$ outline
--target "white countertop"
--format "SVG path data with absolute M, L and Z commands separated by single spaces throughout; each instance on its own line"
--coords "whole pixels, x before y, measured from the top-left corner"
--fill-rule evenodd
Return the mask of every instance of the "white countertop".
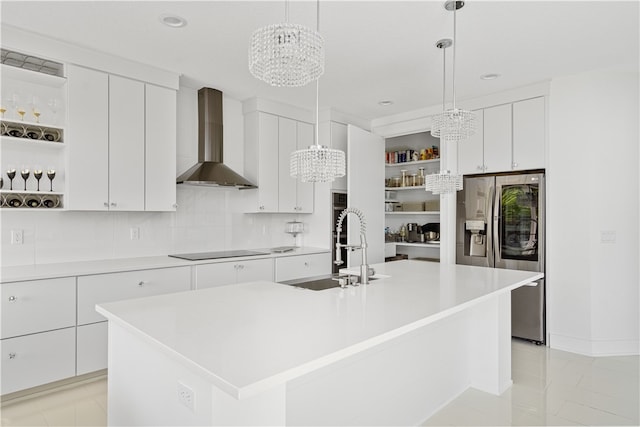
M 390 276 L 372 282 L 365 286 L 313 291 L 270 282 L 254 282 L 98 305 L 97 310 L 111 321 L 116 322 L 236 398 L 243 398 L 268 389 L 458 312 L 500 293 L 506 292 L 544 277 L 541 273 L 403 260 L 374 266 L 378 274 Z
M 294 251 L 282 253 L 269 253 L 262 255 L 192 261 L 165 256 L 140 257 L 119 259 L 112 259 L 31 265 L 2 267 L 0 271 L 0 279 L 1 283 L 31 280 L 88 275 L 149 269 L 185 266 L 266 258 L 272 258 L 330 252 L 329 249 L 305 247 L 295 249 Z M 263 248 L 251 250 L 262 252 L 267 252 L 271 250 Z

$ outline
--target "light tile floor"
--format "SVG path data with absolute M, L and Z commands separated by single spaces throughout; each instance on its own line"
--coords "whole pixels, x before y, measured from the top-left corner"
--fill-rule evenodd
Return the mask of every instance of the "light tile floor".
M 425 422 L 425 426 L 444 425 L 463 426 L 542 425 L 640 425 L 640 384 L 640 358 L 636 356 L 592 358 L 538 346 L 515 339 L 512 344 L 512 367 L 513 387 L 501 396 L 496 396 L 472 389 L 468 390 Z M 2 407 L 2 426 L 106 426 L 106 379 L 99 380 L 13 403 L 7 402 Z

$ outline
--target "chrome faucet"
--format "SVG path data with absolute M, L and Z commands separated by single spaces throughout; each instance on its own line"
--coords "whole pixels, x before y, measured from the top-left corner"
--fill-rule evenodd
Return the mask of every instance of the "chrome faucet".
M 369 282 L 370 269 L 367 263 L 367 255 L 366 226 L 364 215 L 359 209 L 351 207 L 342 211 L 337 221 L 336 246 L 336 258 L 333 264 L 340 265 L 344 264 L 341 254 L 341 248 L 346 248 L 352 251 L 358 249 L 362 249 L 362 259 L 360 269 L 360 279 L 362 284 L 368 284 Z M 355 214 L 358 218 L 360 223 L 360 245 L 340 244 L 340 237 L 342 230 L 342 223 L 344 219 L 349 213 Z

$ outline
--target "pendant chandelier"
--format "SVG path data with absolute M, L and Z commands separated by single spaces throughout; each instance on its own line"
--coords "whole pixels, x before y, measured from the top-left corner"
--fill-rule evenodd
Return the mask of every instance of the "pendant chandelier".
M 463 189 L 463 179 L 462 175 L 454 174 L 447 170 L 442 170 L 438 173 L 425 176 L 425 190 L 430 191 L 434 194 L 450 194 Z M 445 107 L 446 75 L 446 48 L 450 47 L 453 43 L 451 39 L 442 39 L 437 41 L 436 46 L 438 49 L 442 49 L 443 53 L 443 111 Z M 437 124 L 434 116 L 434 126 Z M 440 134 L 441 142 L 443 139 L 442 134 Z M 437 125 L 442 125 L 441 121 Z M 432 136 L 434 131 L 432 126 Z M 442 116 L 435 116 L 437 117 L 442 118 Z M 442 130 L 441 126 L 438 130 Z
M 315 144 L 305 149 L 294 151 L 290 157 L 290 175 L 295 178 L 299 178 L 303 182 L 330 182 L 345 175 L 345 154 L 343 151 L 319 145 L 319 119 L 318 107 L 319 87 L 319 79 L 316 82 L 316 112 L 315 135 Z
M 324 72 L 324 41 L 320 33 L 302 25 L 289 23 L 289 1 L 285 0 L 285 22 L 266 26 L 258 29 L 252 34 L 249 55 L 249 70 L 253 76 L 273 86 L 282 87 L 298 87 L 307 85 L 310 81 L 317 80 Z
M 432 116 L 432 127 L 431 132 L 432 136 L 440 138 L 443 141 L 450 141 L 455 142 L 469 138 L 475 131 L 475 113 L 467 110 L 456 108 L 455 75 L 456 43 L 457 45 L 456 32 L 456 11 L 464 6 L 464 1 L 458 0 L 450 0 L 445 3 L 445 9 L 449 11 L 453 11 L 453 38 L 454 42 L 453 47 L 452 84 L 453 99 L 452 102 L 452 108 L 446 110 L 444 99 L 443 100 L 443 112 L 439 114 Z
M 319 78 L 316 79 L 315 134 L 315 144 L 305 149 L 294 151 L 290 157 L 290 175 L 295 178 L 299 178 L 303 182 L 330 182 L 345 175 L 345 154 L 343 151 L 319 145 Z M 319 0 L 317 1 L 317 30 L 319 33 Z

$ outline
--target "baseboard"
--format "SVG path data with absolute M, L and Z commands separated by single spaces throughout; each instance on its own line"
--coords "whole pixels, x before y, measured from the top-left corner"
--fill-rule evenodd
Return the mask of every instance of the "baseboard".
M 548 346 L 554 349 L 580 354 L 592 357 L 619 356 L 640 355 L 640 340 L 588 340 L 555 334 L 549 334 L 549 339 Z

